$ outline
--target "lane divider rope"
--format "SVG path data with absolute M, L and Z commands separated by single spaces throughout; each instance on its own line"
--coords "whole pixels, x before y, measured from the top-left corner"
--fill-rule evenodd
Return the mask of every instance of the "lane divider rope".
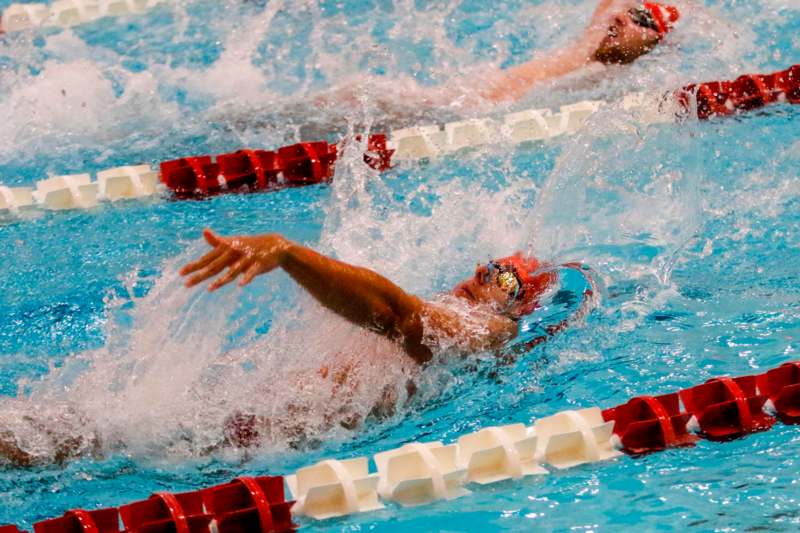
M 323 519 L 358 512 L 365 512 L 380 509 L 384 507 L 377 497 L 379 478 L 377 474 L 369 474 L 368 458 L 356 458 L 347 460 L 327 460 L 301 469 L 285 478 L 292 496 L 298 501 L 291 512 L 307 515 L 319 519 Z
M 536 459 L 537 436 L 522 424 L 512 424 L 498 427 L 485 428 L 477 432 L 460 437 L 457 442 L 458 464 L 467 469 L 469 482 L 488 484 L 509 479 L 519 479 L 526 476 L 548 473 Z
M 466 480 L 466 469 L 457 467 L 456 458 L 457 448 L 453 445 L 445 446 L 440 442 L 418 443 L 408 443 L 400 448 L 379 453 L 374 456 L 379 479 L 377 492 L 381 499 L 388 501 L 394 501 L 406 506 L 412 506 L 440 499 L 452 499 L 468 493 L 462 486 Z
M 158 172 L 145 165 L 119 167 L 98 172 L 96 183 L 89 174 L 57 176 L 36 182 L 35 188 L 0 186 L 0 210 L 17 216 L 28 208 L 37 207 L 53 210 L 93 208 L 101 202 L 154 196 L 162 191 L 159 181 L 178 199 L 195 198 L 231 192 L 266 191 L 328 182 L 333 176 L 335 163 L 345 139 L 338 145 L 325 142 L 305 142 L 279 148 L 275 151 L 246 149 L 224 154 L 185 157 L 161 163 Z M 585 101 L 560 107 L 558 114 L 546 109 L 533 109 L 512 113 L 499 120 L 487 118 L 395 130 L 390 136 L 375 134 L 368 137 L 363 158 L 366 164 L 380 171 L 388 170 L 394 162 L 431 158 L 486 144 L 510 145 L 553 138 L 579 131 L 589 117 L 609 105 L 598 101 Z M 800 64 L 781 71 L 764 75 L 744 75 L 732 81 L 692 84 L 666 95 L 656 96 L 639 93 L 626 96 L 618 106 L 635 113 L 641 124 L 666 123 L 692 116 L 704 120 L 748 111 L 774 103 L 800 103 Z
M 396 449 L 377 453 L 373 458 L 377 473 L 370 473 L 368 457 L 324 460 L 287 476 L 241 477 L 225 484 L 182 494 L 157 493 L 145 500 L 110 509 L 67 511 L 62 517 L 34 523 L 34 533 L 120 533 L 120 520 L 125 532 L 227 533 L 288 531 L 298 528 L 291 515 L 305 515 L 319 520 L 382 509 L 384 500 L 410 506 L 467 496 L 471 492 L 464 486 L 470 483 L 485 484 L 549 472 L 540 463 L 560 469 L 617 458 L 623 452 L 634 455 L 693 445 L 699 438 L 726 441 L 769 429 L 779 420 L 788 424 L 800 424 L 800 362 L 789 362 L 755 376 L 713 378 L 702 384 L 665 395 L 636 397 L 623 404 L 603 410 L 597 407 L 566 411 L 535 420 L 532 426 L 517 424 L 487 428 L 459 437 L 455 443 L 446 445 L 440 442 L 408 443 Z M 0 533 L 20 533 L 15 525 L 0 526 Z M 297 498 L 297 502 L 285 499 L 284 483 Z M 698 420 L 694 433 L 690 433 L 691 421 Z

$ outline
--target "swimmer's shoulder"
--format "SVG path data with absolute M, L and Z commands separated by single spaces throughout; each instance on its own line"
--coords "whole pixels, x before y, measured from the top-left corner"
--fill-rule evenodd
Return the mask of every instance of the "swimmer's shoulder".
M 423 307 L 422 321 L 425 339 L 429 344 L 437 347 L 456 348 L 468 353 L 496 349 L 518 334 L 517 322 L 496 312 L 487 306 L 478 306 L 466 304 L 455 297 L 449 295 L 432 301 L 426 301 Z

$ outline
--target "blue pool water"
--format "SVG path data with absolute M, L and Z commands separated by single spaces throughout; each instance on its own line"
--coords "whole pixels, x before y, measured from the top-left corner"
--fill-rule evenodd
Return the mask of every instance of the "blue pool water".
M 637 394 L 667 392 L 721 374 L 748 374 L 797 358 L 800 329 L 800 120 L 800 108 L 780 106 L 730 120 L 642 127 L 618 108 L 591 119 L 583 133 L 549 142 L 483 149 L 375 174 L 349 155 L 338 165 L 333 185 L 180 203 L 161 199 L 105 205 L 88 211 L 32 212 L 0 221 L 0 428 L 31 414 L 69 432 L 80 431 L 64 406 L 73 406 L 105 440 L 99 455 L 58 466 L 0 469 L 0 523 L 30 524 L 73 507 L 98 508 L 140 499 L 157 490 L 182 491 L 225 481 L 242 473 L 286 474 L 322 458 L 371 455 L 411 440 L 450 440 L 484 426 L 530 420 L 568 408 L 616 405 Z M 145 15 L 97 22 L 72 29 L 0 37 L 0 183 L 25 186 L 44 176 L 251 146 L 264 147 L 375 125 L 447 120 L 454 112 L 409 109 L 379 81 L 358 105 L 308 110 L 315 94 L 353 79 L 410 76 L 429 86 L 490 63 L 506 66 L 568 41 L 583 25 L 595 3 L 585 0 L 506 2 L 489 9 L 481 1 L 277 3 L 198 0 L 164 5 Z M 606 288 L 599 308 L 586 321 L 507 366 L 455 364 L 424 370 L 420 398 L 389 419 L 352 431 L 319 430 L 304 448 L 279 439 L 250 457 L 202 453 L 220 437 L 220 421 L 239 408 L 277 409 L 304 393 L 295 379 L 344 349 L 367 355 L 375 339 L 354 346 L 352 328 L 320 310 L 281 274 L 212 295 L 182 290 L 175 269 L 202 249 L 198 234 L 205 225 L 224 233 L 277 231 L 348 261 L 370 266 L 418 293 L 430 297 L 469 274 L 476 261 L 530 247 L 548 261 L 581 260 L 599 272 Z M 779 424 L 771 431 L 728 443 L 699 442 L 697 447 L 585 466 L 529 480 L 479 488 L 467 497 L 408 510 L 392 506 L 375 513 L 304 525 L 318 530 L 658 530 L 795 531 L 800 526 L 799 431 Z M 630 91 L 660 91 L 689 82 L 780 69 L 799 61 L 800 10 L 793 0 L 678 2 L 685 16 L 665 47 L 629 67 L 586 73 L 534 92 L 516 107 L 552 107 L 586 98 L 611 100 Z M 367 387 L 350 400 L 357 410 L 376 392 Z

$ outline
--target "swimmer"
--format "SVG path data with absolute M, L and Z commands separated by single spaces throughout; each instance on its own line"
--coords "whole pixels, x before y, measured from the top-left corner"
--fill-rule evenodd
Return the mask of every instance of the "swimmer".
M 309 429 L 304 423 L 312 413 L 322 420 L 316 431 L 338 426 L 352 430 L 368 419 L 385 419 L 416 392 L 415 377 L 439 354 L 467 355 L 480 352 L 496 353 L 502 362 L 514 358 L 510 351 L 523 351 L 553 335 L 590 310 L 593 303 L 560 323 L 546 327 L 544 335 L 525 343 L 525 348 L 506 346 L 518 335 L 520 320 L 538 308 L 540 298 L 557 282 L 556 269 L 518 254 L 480 264 L 471 277 L 457 284 L 449 294 L 436 299 L 425 299 L 407 292 L 375 271 L 341 262 L 275 234 L 223 237 L 207 229 L 202 234 L 212 250 L 179 270 L 189 288 L 213 278 L 207 289 L 212 292 L 238 279 L 241 286 L 251 283 L 255 277 L 282 268 L 320 304 L 352 323 L 385 339 L 370 352 L 369 361 L 364 361 L 363 352 L 339 354 L 316 372 L 284 378 L 319 391 L 318 403 L 287 405 L 288 417 L 272 418 L 247 412 L 232 412 L 224 423 L 221 440 L 198 453 L 212 453 L 223 448 L 245 449 L 260 446 L 270 439 L 282 440 L 290 446 L 301 446 L 309 442 Z M 65 406 L 55 422 L 46 414 L 47 421 L 31 410 L 29 414 L 0 426 L 0 460 L 18 466 L 35 466 L 51 462 L 62 463 L 79 457 L 100 455 L 100 451 L 117 445 L 104 442 L 78 410 Z M 350 398 L 359 387 L 374 389 L 367 412 L 349 409 Z M 365 364 L 382 367 L 382 383 L 364 383 L 359 368 Z M 17 439 L 32 431 L 44 444 L 39 448 L 50 452 L 34 455 Z M 328 396 L 317 385 L 327 381 Z
M 563 49 L 552 53 L 545 57 L 534 59 L 496 74 L 487 81 L 487 87 L 478 91 L 485 99 L 496 101 L 516 100 L 522 97 L 536 84 L 568 74 L 594 62 L 610 65 L 615 64 L 628 64 L 654 49 L 671 29 L 680 16 L 677 8 L 652 2 L 637 3 L 601 0 L 588 27 L 577 41 Z
M 313 105 L 309 105 L 308 96 L 290 97 L 282 105 L 263 108 L 224 106 L 213 120 L 237 129 L 268 127 L 273 124 L 286 122 L 302 124 L 300 135 L 307 138 L 324 138 L 333 134 L 346 136 L 347 130 L 343 125 L 350 124 L 357 129 L 368 127 L 373 131 L 391 130 L 425 122 L 457 120 L 465 115 L 485 112 L 487 105 L 509 104 L 521 99 L 539 85 L 560 78 L 594 64 L 611 65 L 628 64 L 653 50 L 673 28 L 681 15 L 677 8 L 652 2 L 637 2 L 633 0 L 600 0 L 588 26 L 576 40 L 559 48 L 537 54 L 530 60 L 508 68 L 482 67 L 477 73 L 454 77 L 445 83 L 433 86 L 423 86 L 409 76 L 388 77 L 362 74 L 339 82 L 335 85 L 312 96 Z M 366 106 L 367 120 L 352 113 Z
M 411 100 L 431 107 L 476 107 L 491 102 L 495 103 L 519 100 L 538 84 L 565 76 L 593 63 L 600 63 L 605 65 L 628 64 L 653 50 L 671 30 L 681 15 L 677 8 L 652 2 L 633 2 L 629 0 L 600 0 L 588 27 L 576 41 L 560 49 L 547 52 L 528 61 L 504 70 L 497 69 L 493 72 L 482 72 L 478 77 L 455 80 L 446 86 L 422 87 L 414 83 L 404 83 L 401 79 L 385 84 L 374 78 L 370 81 L 379 84 L 380 90 L 372 91 L 380 106 L 383 99 L 395 99 L 400 95 L 405 102 Z M 361 83 L 356 82 L 317 97 L 319 103 L 334 105 L 356 100 L 356 95 L 364 88 Z
M 471 277 L 458 283 L 446 299 L 428 300 L 407 292 L 388 279 L 369 269 L 341 262 L 275 234 L 248 236 L 222 237 L 207 229 L 202 234 L 212 250 L 199 259 L 184 266 L 179 273 L 187 278 L 185 285 L 191 288 L 214 277 L 207 290 L 214 291 L 238 279 L 240 286 L 248 285 L 257 276 L 281 268 L 323 306 L 356 325 L 386 338 L 399 349 L 379 350 L 372 356 L 383 365 L 397 364 L 424 367 L 438 353 L 462 355 L 488 351 L 500 355 L 501 348 L 518 335 L 520 319 L 537 309 L 539 299 L 556 281 L 556 270 L 519 254 L 493 260 L 478 266 Z M 228 422 L 225 430 L 228 447 L 247 448 L 261 444 L 260 433 L 268 434 L 276 431 L 276 421 L 237 412 Z M 333 369 L 323 368 L 318 373 L 327 378 L 329 374 L 339 395 L 348 395 L 347 389 L 358 387 L 358 378 L 351 376 L 352 369 L 365 362 L 351 359 Z M 395 387 L 389 385 L 368 416 L 372 418 L 383 418 L 392 414 L 399 399 Z M 546 334 L 525 346 L 533 346 L 567 327 L 569 320 L 546 328 Z M 338 424 L 351 430 L 363 421 L 358 419 L 330 420 L 329 427 Z M 290 431 L 299 441 L 303 441 L 304 429 L 295 425 Z M 415 386 L 412 380 L 404 384 L 408 398 L 414 394 Z M 392 355 L 405 361 L 388 361 Z

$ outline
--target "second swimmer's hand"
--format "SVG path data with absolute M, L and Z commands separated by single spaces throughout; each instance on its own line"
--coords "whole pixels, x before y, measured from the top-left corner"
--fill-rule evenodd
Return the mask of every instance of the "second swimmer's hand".
M 268 234 L 264 235 L 223 237 L 216 234 L 209 229 L 204 229 L 203 235 L 207 242 L 213 249 L 198 260 L 187 264 L 178 272 L 183 276 L 192 275 L 186 280 L 185 287 L 191 287 L 217 275 L 227 268 L 226 272 L 218 277 L 209 285 L 208 290 L 213 291 L 240 277 L 239 285 L 244 286 L 251 282 L 253 278 L 260 274 L 267 273 L 279 266 L 290 241 L 277 234 Z

